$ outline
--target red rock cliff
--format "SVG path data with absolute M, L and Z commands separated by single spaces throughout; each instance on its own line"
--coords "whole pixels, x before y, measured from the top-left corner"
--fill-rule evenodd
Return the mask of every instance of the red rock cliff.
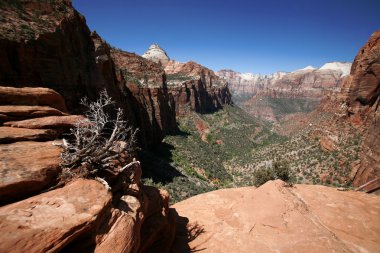
M 380 30 L 372 34 L 368 41 L 360 50 L 354 61 L 352 66 L 350 78 L 344 83 L 341 95 L 345 100 L 347 107 L 350 122 L 357 126 L 361 130 L 363 134 L 361 162 L 355 174 L 354 181 L 354 185 L 360 185 L 380 175 L 380 86 Z
M 127 88 L 129 92 L 133 111 L 136 116 L 136 120 L 141 129 L 144 143 L 149 146 L 155 138 L 161 138 L 167 134 L 174 133 L 177 129 L 175 117 L 174 103 L 172 97 L 169 96 L 165 80 L 165 75 L 164 71 L 159 64 L 132 53 L 126 52 L 119 50 L 113 49 L 112 54 L 116 67 L 117 78 L 119 85 Z
M 110 46 L 95 33 L 91 34 L 86 24 L 85 18 L 72 7 L 71 1 L 61 1 L 57 0 L 49 1 L 26 0 L 3 4 L 0 10 L 3 19 L 0 25 L 0 85 L 18 87 L 47 87 L 58 91 L 65 99 L 69 112 L 81 112 L 80 99 L 86 96 L 91 100 L 95 99 L 101 90 L 106 89 L 111 96 L 125 112 L 127 120 L 140 129 L 141 143 L 148 147 L 153 146 L 160 142 L 165 134 L 175 130 L 175 122 L 167 92 L 162 80 L 156 79 L 149 80 L 158 84 L 154 87 L 147 86 L 142 89 L 137 89 L 120 81 L 120 73 L 116 72 L 115 62 L 111 56 Z M 152 71 L 149 78 L 155 75 Z
M 181 63 L 173 61 L 171 61 L 165 66 L 165 71 L 167 75 L 167 80 L 169 91 L 173 97 L 176 105 L 176 115 L 183 116 L 189 108 L 200 113 L 209 113 L 222 108 L 226 104 L 232 104 L 231 95 L 228 88 L 227 82 L 215 75 L 213 71 L 194 62 Z

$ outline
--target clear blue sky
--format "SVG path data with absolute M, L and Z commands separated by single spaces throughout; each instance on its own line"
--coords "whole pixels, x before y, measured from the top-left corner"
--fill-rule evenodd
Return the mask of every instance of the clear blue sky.
M 362 45 L 366 42 L 371 33 L 380 28 L 380 0 L 239 0 L 84 0 L 72 0 L 76 9 L 86 17 L 87 23 L 91 30 L 95 30 L 112 45 L 124 50 L 141 54 L 153 43 L 157 43 L 166 50 L 170 58 L 183 62 L 193 60 L 214 70 L 229 68 L 240 72 L 271 73 L 279 70 L 290 71 L 312 65 L 317 67 L 328 61 L 352 61 Z

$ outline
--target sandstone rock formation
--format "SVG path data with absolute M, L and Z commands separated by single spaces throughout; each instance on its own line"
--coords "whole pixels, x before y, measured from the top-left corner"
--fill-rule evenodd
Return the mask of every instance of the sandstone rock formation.
M 351 70 L 351 74 L 344 84 L 342 89 L 342 93 L 338 95 L 345 102 L 350 122 L 358 127 L 361 131 L 363 135 L 362 152 L 360 166 L 357 170 L 354 179 L 354 184 L 359 186 L 380 175 L 380 113 L 379 109 L 380 101 L 380 31 L 376 31 L 369 39 L 367 43 L 361 48 L 353 63 Z
M 228 84 L 225 80 L 219 78 L 213 71 L 194 62 L 181 63 L 174 61 L 170 61 L 165 68 L 169 90 L 174 99 L 176 107 L 176 115 L 181 116 L 185 115 L 188 109 L 190 109 L 200 113 L 207 113 L 215 111 L 222 108 L 224 104 L 232 104 L 231 95 L 229 91 Z
M 140 126 L 140 131 L 143 137 L 142 142 L 146 146 L 151 146 L 160 142 L 163 137 L 167 134 L 171 134 L 175 133 L 177 129 L 175 117 L 174 103 L 172 98 L 169 96 L 166 84 L 164 71 L 159 64 L 145 59 L 135 54 L 115 49 L 112 49 L 111 54 L 116 66 L 117 79 L 119 84 L 127 88 L 131 106 L 131 109 L 134 114 L 138 126 Z
M 0 203 L 8 202 L 11 200 L 16 200 L 37 193 L 51 185 L 60 171 L 60 156 L 61 150 L 59 147 L 53 146 L 51 141 L 45 142 L 31 142 L 27 141 L 0 145 L 0 157 L 1 169 L 0 186 Z
M 268 182 L 259 188 L 249 187 L 233 189 L 225 189 L 199 195 L 178 203 L 172 206 L 179 215 L 177 225 L 178 231 L 172 252 L 190 252 L 194 251 L 217 252 L 358 252 L 378 252 L 380 248 L 379 238 L 380 234 L 380 197 L 352 191 L 343 192 L 336 189 L 323 186 L 309 185 L 296 185 L 290 187 L 280 180 Z M 184 226 L 189 229 L 183 231 Z
M 150 60 L 160 65 L 165 67 L 168 63 L 170 60 L 170 59 L 165 51 L 157 44 L 152 44 L 149 48 L 142 56 L 142 57 Z
M 0 251 L 5 252 L 56 252 L 62 249 L 75 239 L 89 231 L 97 223 L 101 222 L 105 215 L 111 201 L 111 194 L 98 182 L 91 180 L 78 180 L 63 188 L 52 191 L 18 202 L 0 208 L 0 218 L 1 242 Z
M 0 128 L 0 237 L 1 243 L 0 252 L 56 252 L 60 251 L 73 252 L 93 251 L 98 252 L 168 252 L 173 239 L 175 228 L 174 224 L 175 218 L 174 213 L 168 209 L 169 196 L 166 191 L 143 185 L 141 181 L 141 170 L 140 165 L 136 164 L 129 174 L 118 174 L 110 181 L 111 191 L 95 180 L 74 179 L 62 188 L 57 189 L 61 170 L 61 147 L 62 141 L 55 139 L 60 137 L 62 132 L 84 118 L 82 115 L 64 115 L 58 116 L 32 115 L 36 118 L 12 122 L 6 121 Z M 17 93 L 21 97 L 25 97 L 27 93 L 34 93 L 41 88 L 12 88 L 12 92 Z M 45 104 L 44 100 L 37 101 L 30 100 L 33 106 L 21 101 L 27 109 L 32 107 L 45 108 L 38 103 Z M 13 107 L 20 107 L 16 101 L 12 101 L 14 105 L 3 105 L 7 110 L 14 112 Z M 4 101 L 9 101 L 9 97 L 4 96 Z M 32 114 L 36 111 L 32 110 L 28 114 Z
M 62 151 L 60 147 L 53 145 L 52 141 L 58 138 L 66 130 L 76 124 L 80 120 L 85 118 L 79 115 L 69 115 L 49 106 L 54 106 L 65 110 L 65 103 L 61 95 L 53 90 L 44 88 L 23 88 L 1 87 L 0 92 L 2 99 L 0 108 L 2 115 L 7 117 L 2 117 L 0 123 L 0 143 L 5 145 L 0 145 L 0 175 L 0 204 L 18 200 L 36 194 L 52 185 L 61 169 L 59 165 L 61 161 L 59 156 Z M 22 120 L 26 117 L 31 119 Z

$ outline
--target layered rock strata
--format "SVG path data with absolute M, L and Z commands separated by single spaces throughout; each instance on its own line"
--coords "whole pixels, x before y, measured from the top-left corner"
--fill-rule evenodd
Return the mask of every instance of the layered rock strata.
M 164 70 L 155 62 L 147 60 L 142 57 L 135 54 L 115 49 L 112 49 L 111 54 L 116 66 L 117 79 L 120 84 L 128 89 L 128 94 L 132 110 L 135 115 L 135 119 L 140 128 L 143 138 L 142 143 L 149 146 L 160 141 L 164 135 L 175 133 L 177 129 L 175 117 L 175 104 L 167 89 Z
M 201 65 L 194 62 L 181 63 L 174 61 L 170 61 L 165 68 L 165 72 L 167 76 L 167 80 L 169 91 L 174 99 L 176 107 L 176 116 L 184 116 L 188 110 L 193 110 L 200 113 L 209 113 L 217 110 L 223 108 L 223 105 L 232 103 L 230 94 L 227 82 L 219 77 L 211 70 Z
M 356 57 L 352 66 L 350 76 L 343 85 L 342 91 L 338 96 L 338 100 L 343 100 L 342 104 L 347 111 L 348 119 L 351 124 L 358 128 L 363 133 L 362 142 L 362 150 L 360 164 L 356 169 L 354 180 L 354 184 L 358 186 L 380 175 L 380 112 L 379 108 L 380 102 L 380 31 L 376 31 L 369 39 L 367 43 L 360 49 Z

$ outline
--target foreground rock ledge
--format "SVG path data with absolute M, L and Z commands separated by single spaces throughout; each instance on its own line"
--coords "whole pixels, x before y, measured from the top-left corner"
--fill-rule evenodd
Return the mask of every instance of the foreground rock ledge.
M 0 145 L 0 203 L 6 202 L 17 199 L 30 196 L 49 186 L 60 171 L 59 165 L 61 161 L 60 158 L 61 148 L 53 145 L 51 141 L 45 142 L 39 142 L 26 141 L 9 144 Z
M 60 189 L 41 194 L 19 202 L 5 206 L 0 208 L 0 252 L 56 252 L 79 236 L 89 231 L 94 223 L 101 219 L 111 200 L 111 194 L 107 192 L 103 185 L 96 181 L 80 179 Z
M 183 231 L 184 225 L 193 232 L 190 236 L 193 240 L 187 243 L 185 234 L 178 233 L 172 252 L 191 252 L 188 250 L 209 252 L 237 252 L 241 253 L 264 252 L 380 252 L 380 196 L 350 191 L 344 192 L 329 187 L 312 185 L 296 185 L 292 187 L 286 187 L 282 181 L 276 180 L 267 183 L 259 188 L 250 187 L 234 189 L 225 189 L 199 195 L 176 204 L 173 206 L 180 216 L 177 226 L 178 231 Z

